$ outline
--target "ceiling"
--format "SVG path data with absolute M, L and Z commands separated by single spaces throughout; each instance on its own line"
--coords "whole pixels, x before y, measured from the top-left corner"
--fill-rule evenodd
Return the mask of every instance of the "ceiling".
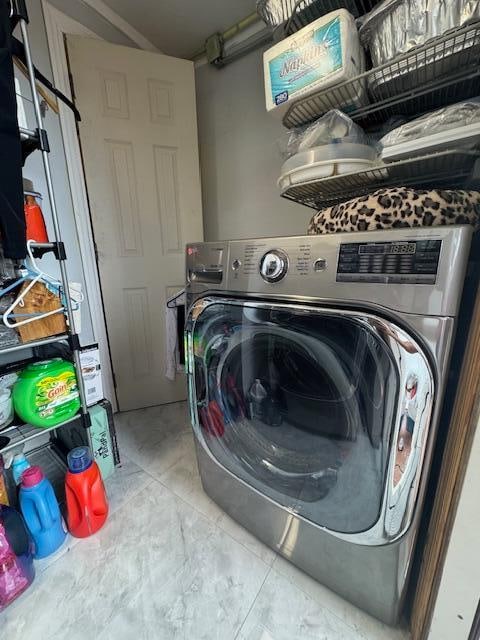
M 255 11 L 255 0 L 135 0 L 103 0 L 107 5 L 138 31 L 152 42 L 159 50 L 168 55 L 187 58 L 203 47 L 206 38 L 214 33 L 223 31 L 239 20 Z

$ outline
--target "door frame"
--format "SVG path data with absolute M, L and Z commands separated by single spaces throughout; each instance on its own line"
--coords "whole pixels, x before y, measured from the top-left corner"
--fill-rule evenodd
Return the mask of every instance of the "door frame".
M 84 274 L 86 288 L 88 292 L 89 308 L 95 340 L 99 346 L 105 395 L 112 405 L 114 412 L 118 410 L 104 309 L 96 258 L 96 254 L 81 153 L 75 119 L 71 110 L 59 100 L 59 115 L 72 200 L 75 224 L 79 243 L 81 261 Z M 54 83 L 56 87 L 71 99 L 71 91 L 67 56 L 64 35 L 72 32 L 78 35 L 102 39 L 88 28 L 58 10 L 46 1 L 42 0 L 42 5 Z

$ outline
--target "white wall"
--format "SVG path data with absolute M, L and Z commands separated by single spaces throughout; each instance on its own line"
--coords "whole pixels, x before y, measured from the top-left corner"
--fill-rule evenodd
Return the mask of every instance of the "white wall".
M 138 46 L 127 36 L 110 23 L 97 12 L 86 4 L 79 0 L 48 0 L 50 4 L 58 9 L 65 14 L 91 30 L 104 40 L 117 44 L 133 47 Z
M 280 198 L 276 183 L 282 162 L 276 141 L 286 133 L 281 123 L 266 113 L 264 96 L 262 51 L 258 50 L 220 70 L 206 64 L 198 67 L 196 71 L 199 136 L 202 180 L 205 239 L 211 240 L 282 235 L 303 235 L 313 211 L 307 208 Z
M 480 425 L 479 421 L 470 455 L 464 482 L 442 576 L 438 597 L 436 602 L 429 636 L 429 640 L 467 640 L 478 604 L 480 595 Z

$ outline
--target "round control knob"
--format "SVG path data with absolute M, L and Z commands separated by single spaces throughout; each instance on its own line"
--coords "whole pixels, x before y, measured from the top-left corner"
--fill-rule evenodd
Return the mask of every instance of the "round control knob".
M 287 273 L 288 269 L 288 257 L 282 250 L 271 250 L 263 256 L 260 262 L 260 273 L 262 277 L 266 282 L 273 283 L 277 282 L 283 279 Z

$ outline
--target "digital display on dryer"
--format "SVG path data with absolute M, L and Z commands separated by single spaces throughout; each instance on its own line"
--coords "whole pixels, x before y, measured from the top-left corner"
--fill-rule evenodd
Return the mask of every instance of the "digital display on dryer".
M 441 248 L 441 240 L 420 240 L 417 241 L 357 243 L 345 243 L 340 246 L 337 271 L 337 282 L 358 282 L 414 284 L 435 284 Z
M 416 242 L 396 242 L 394 243 L 371 243 L 359 245 L 359 254 L 363 255 L 394 254 L 412 254 L 416 253 Z

